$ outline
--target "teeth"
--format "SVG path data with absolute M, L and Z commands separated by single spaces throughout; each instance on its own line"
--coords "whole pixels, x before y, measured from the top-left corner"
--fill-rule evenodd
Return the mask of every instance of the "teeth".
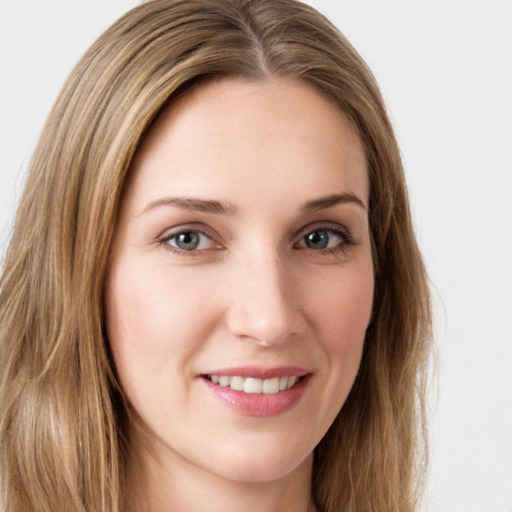
M 261 379 L 251 378 L 246 378 L 245 380 L 244 378 L 243 390 L 245 393 L 254 394 L 262 394 L 263 382 Z M 236 378 L 232 378 L 232 380 L 234 379 Z
M 263 381 L 263 393 L 266 394 L 275 394 L 279 392 L 279 383 L 280 379 L 278 378 L 274 378 L 270 379 L 267 379 Z
M 223 387 L 226 387 L 230 385 L 230 377 L 224 376 L 220 376 L 219 379 L 219 385 Z
M 296 376 L 293 376 L 288 379 L 287 388 L 288 389 L 295 385 L 298 379 Z
M 244 389 L 244 379 L 241 377 L 231 377 L 230 382 L 230 387 L 235 390 L 239 391 L 243 391 Z
M 223 387 L 230 387 L 235 390 L 244 392 L 248 394 L 275 394 L 281 391 L 287 390 L 294 386 L 300 379 L 296 376 L 291 376 L 277 377 L 263 380 L 256 378 L 245 378 L 238 376 L 229 377 L 227 376 L 212 375 L 208 376 L 212 383 L 217 384 Z

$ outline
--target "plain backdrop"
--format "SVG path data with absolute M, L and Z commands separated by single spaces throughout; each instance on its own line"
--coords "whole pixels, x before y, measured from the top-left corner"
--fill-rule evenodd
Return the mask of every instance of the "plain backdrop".
M 428 266 L 434 293 L 436 348 L 436 378 L 431 387 L 432 461 L 425 510 L 431 512 L 512 512 L 512 68 L 512 0 L 313 0 L 309 2 L 329 17 L 351 41 L 372 68 L 383 90 L 403 153 L 419 240 Z M 0 254 L 3 258 L 15 207 L 22 189 L 24 173 L 46 115 L 71 68 L 93 40 L 121 14 L 138 3 L 133 0 L 0 0 Z

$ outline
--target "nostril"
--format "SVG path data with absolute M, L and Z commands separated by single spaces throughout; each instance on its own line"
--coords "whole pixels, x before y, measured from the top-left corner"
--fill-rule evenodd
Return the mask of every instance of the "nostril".
M 232 306 L 228 314 L 228 327 L 232 334 L 241 339 L 257 342 L 262 345 L 268 346 L 282 343 L 301 332 L 304 328 L 305 322 L 300 312 L 292 304 L 280 303 L 270 298 L 267 303 L 258 305 L 249 301 L 239 302 Z
M 236 276 L 232 275 L 233 280 L 229 289 L 231 299 L 226 318 L 229 331 L 241 340 L 256 342 L 264 346 L 270 346 L 282 343 L 303 330 L 305 323 L 301 310 L 298 306 L 298 295 L 294 289 L 294 285 L 297 281 L 297 276 L 291 275 L 292 268 L 285 268 L 285 262 L 273 252 L 256 248 L 249 258 L 243 260 L 237 270 Z

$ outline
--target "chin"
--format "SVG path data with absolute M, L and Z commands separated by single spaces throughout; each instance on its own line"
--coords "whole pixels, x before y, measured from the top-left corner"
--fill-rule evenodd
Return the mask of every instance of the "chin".
M 270 443 L 265 440 L 264 436 L 260 436 L 260 441 L 255 443 L 254 449 L 243 443 L 234 443 L 228 448 L 223 449 L 221 453 L 215 455 L 215 467 L 210 469 L 218 475 L 229 480 L 247 483 L 267 483 L 280 480 L 299 471 L 311 472 L 313 457 L 312 451 L 304 453 L 304 446 L 295 446 L 283 440 L 278 443 Z

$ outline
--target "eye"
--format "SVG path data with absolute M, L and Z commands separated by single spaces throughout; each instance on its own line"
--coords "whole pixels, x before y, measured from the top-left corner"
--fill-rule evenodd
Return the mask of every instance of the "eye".
M 324 229 L 319 229 L 314 231 L 313 231 L 304 236 L 299 244 L 299 246 L 307 247 L 311 249 L 317 250 L 321 250 L 329 248 L 336 246 L 343 241 L 340 235 L 330 230 Z
M 200 231 L 188 229 L 177 232 L 167 236 L 160 241 L 174 250 L 189 252 L 219 247 L 209 236 L 208 236 Z
M 319 227 L 320 228 L 307 232 L 298 242 L 297 247 L 310 249 L 315 251 L 334 250 L 342 250 L 346 249 L 348 245 L 354 245 L 354 241 L 349 233 L 345 233 L 338 228 Z

